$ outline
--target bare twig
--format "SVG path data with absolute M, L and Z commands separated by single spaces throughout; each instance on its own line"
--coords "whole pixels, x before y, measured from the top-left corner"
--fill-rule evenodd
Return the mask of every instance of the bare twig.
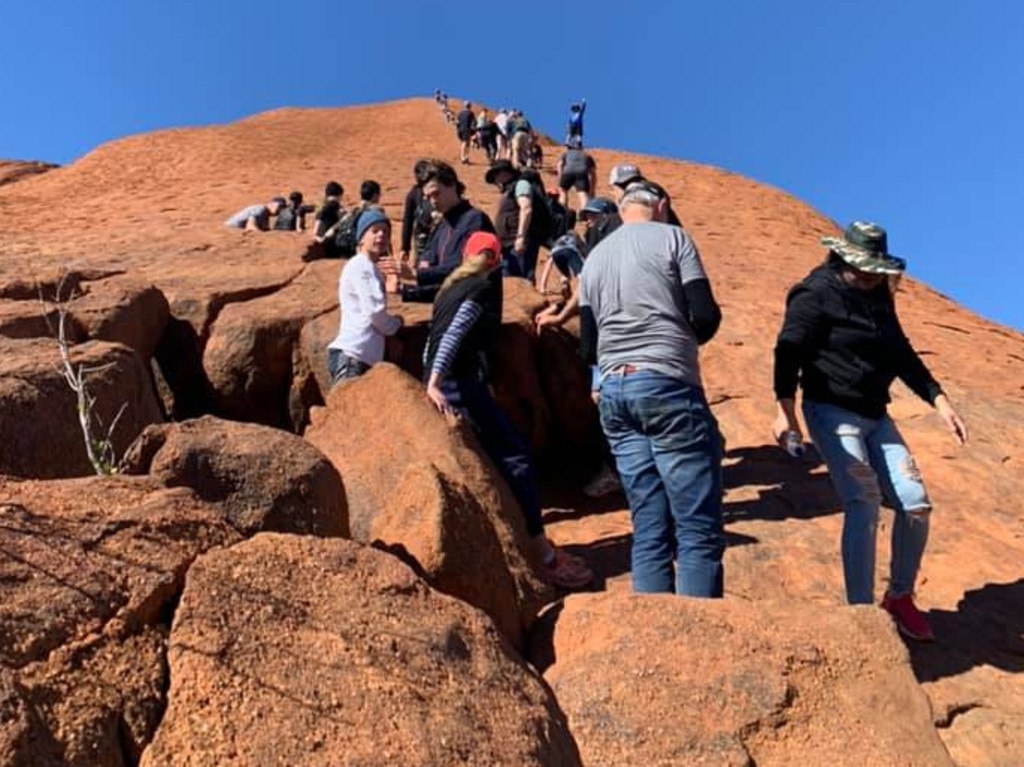
M 103 423 L 95 411 L 96 399 L 90 392 L 87 385 L 87 377 L 112 368 L 113 363 L 95 366 L 74 365 L 71 359 L 70 344 L 67 335 L 68 303 L 71 297 L 63 295 L 68 273 L 65 269 L 57 283 L 53 302 L 58 314 L 56 335 L 61 361 L 61 372 L 69 388 L 75 393 L 77 414 L 85 445 L 88 458 L 96 474 L 107 475 L 118 473 L 119 465 L 112 440 L 113 433 L 127 407 L 127 403 L 123 404 L 101 438 L 94 436 L 94 426 L 102 431 Z M 43 306 L 43 314 L 50 331 L 54 332 L 45 308 L 46 300 L 40 287 L 40 301 Z

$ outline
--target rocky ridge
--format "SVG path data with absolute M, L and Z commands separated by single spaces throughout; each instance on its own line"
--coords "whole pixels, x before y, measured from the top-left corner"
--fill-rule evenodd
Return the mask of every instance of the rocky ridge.
M 323 569 L 330 556 L 364 576 L 355 543 L 341 559 L 312 542 L 271 545 L 260 538 L 268 530 L 334 535 L 348 527 L 347 501 L 337 505 L 326 528 L 318 492 L 289 476 L 264 490 L 210 496 L 210 484 L 264 479 L 234 467 L 259 465 L 227 428 L 211 424 L 206 443 L 173 447 L 147 478 L 69 479 L 87 474 L 72 397 L 56 373 L 55 289 L 63 276 L 75 358 L 99 368 L 95 393 L 106 422 L 128 401 L 115 443 L 121 451 L 150 424 L 205 414 L 287 428 L 308 423 L 312 406 L 333 407 L 322 380 L 322 342 L 336 327 L 336 263 L 302 261 L 303 239 L 286 233 L 244 234 L 224 229 L 220 222 L 239 207 L 297 187 L 313 198 L 326 180 L 337 177 L 352 191 L 365 176 L 383 183 L 386 207 L 396 220 L 414 161 L 423 155 L 455 156 L 455 140 L 429 100 L 412 100 L 349 109 L 279 110 L 223 126 L 163 131 L 111 142 L 70 165 L 0 186 L 0 338 L 4 361 L 0 377 L 0 473 L 11 475 L 0 487 L 5 651 L 0 684 L 0 754 L 11 764 L 166 764 L 194 696 L 185 652 L 219 605 L 197 605 L 176 639 L 178 605 L 192 561 L 214 547 L 224 563 L 293 550 L 300 570 Z M 828 721 L 813 704 L 796 716 L 772 714 L 787 702 L 787 683 L 811 702 L 842 689 L 831 669 L 869 669 L 870 647 L 879 648 L 914 710 L 913 738 L 934 759 L 935 731 L 956 765 L 1015 765 L 1024 737 L 1022 634 L 1024 523 L 1016 468 L 1024 461 L 1024 336 L 976 316 L 920 283 L 905 279 L 898 298 L 904 328 L 973 428 L 971 448 L 957 450 L 927 407 L 897 387 L 892 409 L 924 472 L 937 510 L 919 593 L 941 640 L 902 654 L 886 624 L 854 617 L 841 604 L 837 544 L 840 521 L 824 470 L 811 460 L 794 463 L 767 442 L 772 344 L 786 290 L 823 256 L 817 237 L 835 231 L 835 224 L 785 193 L 717 168 L 595 149 L 600 169 L 631 160 L 665 185 L 697 242 L 726 317 L 721 332 L 703 353 L 704 377 L 730 446 L 727 462 L 727 618 L 715 619 L 696 609 L 706 641 L 731 649 L 716 657 L 722 674 L 691 680 L 671 666 L 673 685 L 708 699 L 735 701 L 729 732 L 697 722 L 686 744 L 645 735 L 636 763 L 655 761 L 660 748 L 773 764 L 789 764 Z M 579 495 L 556 487 L 552 499 L 580 511 L 548 511 L 551 535 L 598 565 L 604 595 L 569 598 L 550 635 L 533 628 L 530 655 L 556 696 L 532 698 L 547 745 L 528 746 L 509 733 L 497 746 L 531 750 L 538 763 L 565 764 L 562 715 L 585 763 L 631 763 L 621 745 L 638 736 L 628 705 L 648 692 L 616 681 L 614 663 L 586 666 L 585 658 L 657 653 L 665 609 L 628 594 L 628 516 L 620 500 L 587 505 Z M 498 392 L 552 470 L 574 483 L 594 466 L 593 416 L 572 361 L 573 331 L 533 338 L 528 327 L 541 297 L 513 286 L 505 315 L 509 365 L 501 372 Z M 456 519 L 468 501 L 443 472 L 413 448 L 397 477 L 421 490 L 379 498 L 391 536 L 414 535 L 421 548 L 409 576 L 379 565 L 419 595 L 452 590 L 452 570 L 417 529 L 395 524 L 430 499 L 438 519 Z M 870 641 L 848 647 L 820 635 L 807 641 L 824 660 L 791 684 L 786 664 L 743 665 L 756 651 L 787 654 L 799 609 L 758 607 L 762 603 L 804 606 L 840 633 L 844 622 L 863 627 Z M 479 651 L 519 662 L 510 618 L 496 634 L 486 621 L 515 613 L 478 603 Z M 284 585 L 253 589 L 258 576 L 239 565 L 248 593 L 228 588 L 224 595 L 272 616 L 282 587 L 288 603 L 300 598 Z M 415 375 L 426 307 L 402 306 L 409 327 L 391 357 Z M 497 198 L 477 164 L 459 170 L 475 203 L 492 212 Z M 251 644 L 210 663 L 224 672 L 243 664 L 259 679 L 259 630 Z M 309 513 L 308 522 L 279 528 L 273 503 L 292 497 L 289 515 Z M 216 726 L 229 744 L 241 711 L 224 702 Z M 418 753 L 411 763 L 440 764 L 476 744 L 453 742 L 452 752 Z M 49 212 L 71 197 L 91 204 L 70 207 L 64 226 L 53 228 Z M 310 763 L 332 763 L 322 741 L 300 751 Z M 858 763 L 926 763 L 880 751 Z M 247 763 L 253 754 L 234 745 L 216 763 Z M 607 601 L 620 621 L 586 618 Z M 587 687 L 614 689 L 613 701 L 587 699 Z M 761 638 L 749 644 L 726 642 L 739 628 Z M 395 728 L 417 714 L 404 705 L 393 710 Z M 308 615 L 322 616 L 322 599 L 306 595 Z M 370 413 L 373 390 L 347 407 Z M 516 683 L 536 689 L 537 679 L 520 666 Z M 407 609 L 373 599 L 366 613 Z M 367 694 L 378 704 L 388 691 L 374 683 Z M 443 735 L 447 723 L 431 720 L 429 730 Z M 168 477 L 191 479 L 170 490 Z M 387 763 L 370 752 L 361 763 Z

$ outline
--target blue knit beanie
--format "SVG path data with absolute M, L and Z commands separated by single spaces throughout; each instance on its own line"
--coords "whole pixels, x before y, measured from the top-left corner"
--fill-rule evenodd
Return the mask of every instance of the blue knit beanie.
M 363 236 L 368 229 L 375 224 L 380 223 L 386 223 L 390 228 L 390 221 L 384 211 L 378 208 L 369 208 L 359 215 L 356 226 L 356 244 L 361 243 Z

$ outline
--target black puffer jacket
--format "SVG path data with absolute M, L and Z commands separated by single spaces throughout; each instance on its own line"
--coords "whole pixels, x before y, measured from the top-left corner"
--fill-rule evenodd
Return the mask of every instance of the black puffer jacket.
M 777 399 L 792 398 L 795 394 L 798 380 L 807 399 L 836 405 L 868 418 L 882 418 L 890 400 L 889 389 L 893 379 L 899 378 L 920 397 L 931 404 L 942 391 L 907 339 L 900 325 L 891 293 L 884 283 L 874 290 L 864 291 L 847 285 L 841 275 L 841 261 L 833 255 L 827 263 L 815 269 L 788 293 L 785 319 L 776 344 L 774 386 Z

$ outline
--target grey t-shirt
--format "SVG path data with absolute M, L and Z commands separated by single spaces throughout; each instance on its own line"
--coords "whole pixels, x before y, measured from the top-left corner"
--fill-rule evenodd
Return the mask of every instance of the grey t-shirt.
M 265 230 L 269 228 L 269 209 L 264 205 L 256 204 L 248 207 L 231 216 L 225 223 L 226 226 L 237 228 L 244 228 L 249 218 L 255 218 L 257 227 L 260 229 Z
M 688 234 L 681 228 L 658 222 L 625 223 L 599 243 L 587 258 L 581 276 L 579 305 L 591 307 L 598 329 L 598 363 L 602 377 L 625 364 L 661 373 L 697 386 L 702 386 L 698 361 L 698 342 L 689 323 L 683 284 L 706 277 L 697 249 Z

